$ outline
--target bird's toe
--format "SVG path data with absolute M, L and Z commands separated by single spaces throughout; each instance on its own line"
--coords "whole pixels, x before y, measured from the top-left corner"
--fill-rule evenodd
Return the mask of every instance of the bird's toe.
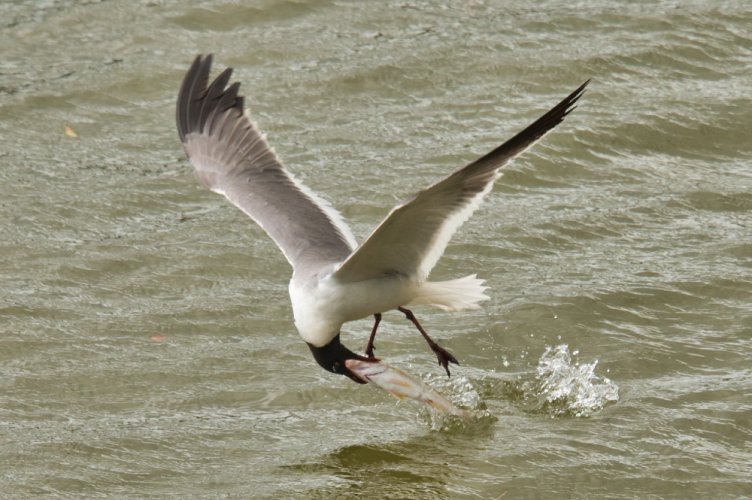
M 444 349 L 437 345 L 433 349 L 437 357 L 438 364 L 445 368 L 448 378 L 451 374 L 447 364 L 451 363 L 459 365 L 459 363 L 455 356 L 445 349 Z

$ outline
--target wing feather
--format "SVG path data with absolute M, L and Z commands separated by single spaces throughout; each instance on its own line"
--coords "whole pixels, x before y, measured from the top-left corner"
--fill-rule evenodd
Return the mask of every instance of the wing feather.
M 178 96 L 176 118 L 179 137 L 201 183 L 216 192 L 221 193 L 259 224 L 275 241 L 297 273 L 315 273 L 325 266 L 341 262 L 351 253 L 355 243 L 350 231 L 335 211 L 296 180 L 283 166 L 274 151 L 243 109 L 244 98 L 238 95 L 239 83 L 234 83 L 227 87 L 233 69 L 227 68 L 209 85 L 212 55 L 198 56 L 194 61 L 184 79 Z
M 345 283 L 377 278 L 385 275 L 400 274 L 424 281 L 444 251 L 451 237 L 460 225 L 470 217 L 500 175 L 500 169 L 536 142 L 557 125 L 575 108 L 575 104 L 585 90 L 588 80 L 539 119 L 509 140 L 489 153 L 415 195 L 392 210 L 383 221 L 369 236 L 333 273 L 336 278 Z

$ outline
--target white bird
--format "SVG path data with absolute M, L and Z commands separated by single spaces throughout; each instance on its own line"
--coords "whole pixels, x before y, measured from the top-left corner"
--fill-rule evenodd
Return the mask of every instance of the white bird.
M 500 169 L 546 134 L 570 113 L 588 85 L 587 81 L 531 125 L 497 148 L 397 205 L 360 245 L 338 213 L 294 178 L 281 162 L 244 109 L 244 98 L 238 95 L 239 82 L 228 85 L 233 69 L 227 68 L 209 85 L 212 55 L 198 55 L 188 71 L 179 90 L 176 118 L 179 137 L 201 183 L 227 198 L 263 228 L 281 249 L 293 269 L 289 290 L 296 328 L 319 364 L 328 371 L 344 375 L 361 384 L 368 380 L 350 369 L 346 360 L 378 361 L 374 356 L 374 338 L 383 312 L 398 309 L 419 329 L 449 376 L 448 363 L 458 363 L 455 357 L 430 338 L 406 305 L 424 304 L 450 311 L 478 308 L 478 302 L 488 299 L 482 280 L 473 275 L 449 281 L 436 282 L 428 281 L 429 274 L 459 226 L 470 217 L 501 174 Z M 340 331 L 343 324 L 371 316 L 376 319 L 363 357 L 341 344 Z

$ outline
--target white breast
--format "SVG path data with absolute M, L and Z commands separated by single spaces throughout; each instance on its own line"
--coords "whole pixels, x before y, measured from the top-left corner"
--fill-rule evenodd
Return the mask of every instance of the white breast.
M 343 323 L 368 317 L 374 314 L 394 309 L 411 301 L 415 295 L 418 288 L 417 283 L 405 277 L 391 276 L 373 280 L 349 283 L 342 283 L 328 276 L 314 284 L 310 282 L 302 285 L 293 278 L 290 283 L 289 289 L 296 326 L 303 340 L 318 347 L 328 344 L 339 332 Z

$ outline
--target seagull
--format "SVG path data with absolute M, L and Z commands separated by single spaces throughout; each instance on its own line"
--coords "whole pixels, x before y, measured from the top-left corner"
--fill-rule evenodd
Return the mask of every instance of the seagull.
M 447 281 L 428 281 L 429 274 L 445 250 L 452 235 L 472 214 L 500 176 L 502 168 L 559 124 L 572 110 L 588 84 L 588 80 L 532 124 L 492 151 L 415 194 L 392 209 L 381 223 L 359 245 L 339 213 L 300 182 L 286 169 L 244 107 L 244 98 L 239 95 L 240 82 L 229 84 L 233 68 L 226 68 L 209 84 L 213 55 L 198 55 L 184 77 L 177 99 L 176 119 L 179 138 L 201 184 L 224 196 L 263 228 L 278 246 L 292 267 L 289 291 L 296 328 L 318 364 L 327 371 L 346 376 L 359 384 L 369 381 L 350 367 L 379 362 L 374 354 L 374 339 L 384 311 L 400 311 L 421 333 L 449 377 L 449 363 L 460 364 L 454 356 L 430 337 L 408 306 L 429 305 L 448 311 L 480 308 L 478 303 L 488 299 L 484 282 L 475 274 Z M 341 343 L 340 332 L 344 323 L 373 316 L 374 323 L 363 355 L 356 354 Z

